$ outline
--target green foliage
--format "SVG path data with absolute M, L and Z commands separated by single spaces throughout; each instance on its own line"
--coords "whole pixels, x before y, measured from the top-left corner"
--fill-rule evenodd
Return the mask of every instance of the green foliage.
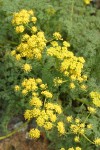
M 15 115 L 23 115 L 24 110 L 30 108 L 28 103 L 29 99 L 21 94 L 14 91 L 14 86 L 17 84 L 22 82 L 23 78 L 28 77 L 33 77 L 37 78 L 38 77 L 42 78 L 43 82 L 48 84 L 49 90 L 54 93 L 54 100 L 60 98 L 64 110 L 63 110 L 65 114 L 69 114 L 75 117 L 82 118 L 84 120 L 87 116 L 86 111 L 86 105 L 90 105 L 88 96 L 89 92 L 95 89 L 99 91 L 100 85 L 100 39 L 100 10 L 96 10 L 96 8 L 90 5 L 86 6 L 81 0 L 67 0 L 62 1 L 54 0 L 29 0 L 31 1 L 23 0 L 0 0 L 0 46 L 0 73 L 1 71 L 0 78 L 1 81 L 0 86 L 0 109 L 1 107 L 0 116 L 1 114 L 0 123 L 1 121 L 0 127 L 5 131 L 7 131 L 7 125 L 11 118 Z M 22 9 L 33 10 L 38 18 L 38 22 L 37 24 L 38 28 L 44 31 L 47 39 L 51 41 L 52 35 L 55 31 L 62 33 L 63 39 L 69 41 L 71 44 L 71 50 L 74 52 L 76 56 L 83 56 L 86 61 L 84 69 L 84 73 L 88 75 L 88 80 L 86 84 L 89 86 L 89 91 L 83 92 L 79 87 L 74 90 L 70 90 L 65 82 L 62 86 L 55 88 L 53 86 L 53 79 L 59 74 L 55 69 L 57 64 L 55 64 L 55 59 L 44 55 L 41 63 L 37 61 L 32 62 L 29 60 L 15 61 L 14 57 L 9 56 L 11 50 L 15 49 L 20 42 L 21 36 L 16 34 L 12 26 L 11 22 L 13 13 L 18 11 Z M 51 146 L 53 145 L 57 150 L 61 147 L 70 147 L 74 145 L 76 146 L 73 140 L 73 135 L 66 137 L 61 141 L 60 140 L 58 134 L 57 136 L 57 131 L 52 131 L 51 133 L 47 132 L 48 139 L 52 142 Z M 100 115 L 100 111 L 98 108 L 96 116 L 93 116 L 88 119 L 88 123 L 93 124 L 93 131 L 86 134 L 90 137 L 89 138 L 93 137 L 98 138 L 100 129 L 99 124 L 98 118 L 100 118 L 99 113 Z M 99 150 L 99 148 L 94 146 L 90 144 L 83 138 L 80 144 L 82 148 L 87 150 L 94 149 Z M 23 73 L 22 67 L 25 62 L 31 64 L 34 69 L 29 75 L 27 73 Z M 48 48 L 50 43 L 47 44 Z M 58 75 L 62 78 L 61 74 Z

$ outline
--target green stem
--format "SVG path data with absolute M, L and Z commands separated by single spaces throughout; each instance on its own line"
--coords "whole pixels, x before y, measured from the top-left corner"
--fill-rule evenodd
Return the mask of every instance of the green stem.
M 90 103 L 88 102 L 83 99 L 82 99 L 76 98 L 78 99 L 74 99 L 84 104 L 88 105 Z
M 46 43 L 46 44 L 51 42 L 55 39 L 50 39 L 52 40 L 48 40 Z
M 72 1 L 71 10 L 71 20 L 70 18 L 71 22 L 70 27 L 70 31 L 71 31 L 73 23 L 73 19 L 74 7 L 74 3 L 75 1 L 74 0 Z
M 1 136 L 0 139 L 1 140 L 5 139 L 13 135 L 23 128 L 24 127 L 30 122 L 28 121 L 24 123 L 18 128 L 4 136 Z
M 96 144 L 88 138 L 85 134 L 82 134 L 84 138 L 88 141 L 93 144 Z
M 85 124 L 90 115 L 90 113 L 89 113 L 84 122 Z

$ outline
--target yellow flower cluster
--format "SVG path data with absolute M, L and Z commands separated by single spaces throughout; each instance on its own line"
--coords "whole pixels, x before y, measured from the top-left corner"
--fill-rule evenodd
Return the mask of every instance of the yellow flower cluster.
M 28 120 L 32 119 L 33 117 L 31 111 L 32 110 L 26 110 L 24 114 L 25 119 Z
M 15 85 L 14 89 L 16 90 L 14 91 L 19 91 L 20 89 L 21 88 L 17 85 Z
M 62 40 L 61 34 L 59 32 L 55 32 L 53 35 L 53 37 L 57 40 Z
M 72 122 L 73 118 L 72 116 L 67 116 L 66 118 L 67 122 Z
M 80 142 L 79 136 L 75 136 L 74 141 L 76 142 Z
M 18 45 L 16 49 L 17 53 L 20 53 L 21 57 L 25 57 L 31 59 L 35 58 L 37 59 L 41 59 L 43 50 L 45 49 L 46 45 L 46 40 L 44 34 L 45 33 L 41 31 L 39 32 L 38 32 L 29 36 L 26 34 L 22 37 L 22 42 Z M 34 29 L 35 31 L 35 28 Z
M 73 147 L 68 149 L 68 150 L 83 150 L 79 147 L 77 147 L 74 149 Z
M 56 77 L 56 79 L 55 77 L 53 81 L 55 86 L 58 86 L 62 84 L 63 83 L 65 82 L 61 79 L 63 78 Z
M 88 124 L 87 127 L 88 129 L 92 129 L 93 128 L 92 124 Z
M 95 145 L 100 145 L 100 138 L 96 138 L 94 141 Z
M 24 116 L 25 120 L 32 120 L 30 119 L 35 118 L 39 116 L 41 112 L 40 108 L 35 108 L 31 110 L 26 110 L 24 114 Z
M 55 41 L 51 42 L 52 47 L 51 45 L 51 47 L 47 49 L 47 55 L 52 56 L 50 57 L 54 57 L 60 60 L 59 63 L 60 63 L 59 66 L 58 70 L 66 76 L 70 77 L 72 81 L 73 80 L 77 80 L 81 82 L 87 79 L 86 76 L 81 76 L 81 74 L 83 67 L 85 61 L 83 57 L 78 57 L 74 56 L 74 54 L 68 50 L 68 47 L 71 45 L 66 41 L 63 42 L 63 46 L 61 46 Z M 74 86 L 71 86 L 71 88 L 74 88 Z
M 80 86 L 81 89 L 85 91 L 87 88 L 87 86 L 83 84 Z
M 21 84 L 25 91 L 26 90 L 28 92 L 32 91 L 36 91 L 38 88 L 37 84 L 34 78 L 30 78 L 28 79 L 24 79 L 22 83 Z
M 91 114 L 95 114 L 96 113 L 96 109 L 92 107 L 88 107 L 88 110 Z
M 52 98 L 52 96 L 53 96 L 51 92 L 47 91 L 42 91 L 41 94 L 45 96 L 47 98 Z
M 12 22 L 15 27 L 16 25 L 16 32 L 18 33 L 22 33 L 25 29 L 29 27 L 30 31 L 31 29 L 32 35 L 24 34 L 21 40 L 21 43 L 17 46 L 16 51 L 16 53 L 20 54 L 21 57 L 26 57 L 30 59 L 36 58 L 37 59 L 41 59 L 42 55 L 42 53 L 44 49 L 46 46 L 46 40 L 44 34 L 44 32 L 40 31 L 38 33 L 38 31 L 37 27 L 33 25 L 31 28 L 27 25 L 31 22 L 36 23 L 37 19 L 34 15 L 34 13 L 31 9 L 31 11 L 24 10 L 24 9 L 19 12 L 14 14 Z M 28 24 L 25 26 L 24 28 L 24 24 Z
M 28 72 L 27 73 L 31 71 L 32 70 L 32 66 L 29 64 L 25 63 L 22 67 L 22 70 L 23 68 L 24 72 Z
M 54 110 L 56 113 L 61 114 L 62 112 L 61 106 L 57 104 L 52 103 L 48 102 L 50 103 L 46 103 L 44 106 L 47 110 L 50 109 L 50 110 Z
M 30 16 L 35 14 L 33 12 L 32 10 L 28 11 L 24 9 L 23 8 L 20 12 L 16 13 L 14 13 L 12 22 L 14 25 L 18 25 L 25 24 L 29 23 L 30 19 Z
M 75 87 L 75 85 L 72 81 L 69 86 L 71 88 L 69 89 L 74 89 Z
M 22 33 L 24 30 L 25 29 L 23 25 L 19 25 L 21 26 L 17 26 L 16 29 L 16 33 Z
M 58 113 L 59 115 L 58 109 L 57 111 L 55 106 L 58 106 L 60 109 L 60 106 L 56 104 L 50 103 L 46 103 L 45 106 L 45 108 L 41 110 L 39 115 L 36 120 L 38 126 L 43 127 L 44 127 L 45 130 L 49 130 L 52 129 L 54 121 L 55 123 L 57 119 L 57 115 Z M 54 113 L 56 112 L 57 114 Z
M 100 93 L 98 92 L 94 92 L 93 90 L 90 94 L 90 96 L 92 100 L 94 105 L 98 107 L 100 107 Z
M 27 79 L 24 79 L 22 83 L 22 88 L 25 88 L 21 91 L 24 92 L 22 91 L 32 92 L 32 99 L 31 97 L 29 104 L 30 102 L 30 105 L 34 108 L 30 110 L 26 110 L 24 114 L 25 120 L 32 120 L 30 119 L 35 118 L 36 120 L 37 125 L 40 127 L 44 128 L 46 130 L 51 130 L 54 126 L 54 124 L 57 120 L 57 116 L 62 113 L 62 111 L 61 106 L 55 103 L 55 104 L 48 102 L 45 101 L 43 104 L 41 97 L 40 99 L 39 96 L 42 97 L 42 95 L 45 95 L 47 99 L 48 98 L 52 98 L 52 95 L 48 90 L 42 91 L 42 88 L 40 91 L 40 86 L 43 85 L 42 80 L 40 78 L 34 79 L 36 78 L 31 78 Z M 29 133 L 32 133 L 31 136 L 32 137 L 33 131 L 32 129 L 32 132 Z M 47 89 L 47 85 L 44 84 L 46 87 Z M 38 90 L 39 87 L 39 92 Z
M 30 130 L 29 135 L 30 138 L 35 138 L 36 139 L 40 137 L 40 131 L 38 129 L 34 129 L 34 128 Z
M 58 122 L 57 125 L 58 133 L 59 131 L 60 135 L 64 135 L 66 131 L 65 130 L 64 123 L 62 122 Z
M 75 124 L 71 124 L 70 127 L 71 131 L 75 134 L 84 134 L 85 130 L 85 124 L 80 122 L 80 121 L 81 120 L 76 118 L 75 120 Z
M 89 3 L 93 0 L 84 0 L 84 3 L 88 5 L 89 4 L 91 4 Z
M 46 88 L 48 88 L 47 84 L 43 84 L 41 79 L 40 78 L 34 79 L 36 78 L 31 78 L 27 79 L 25 78 L 22 82 L 21 84 L 22 88 L 22 94 L 25 95 L 27 95 L 30 91 L 32 95 L 32 98 L 30 102 L 31 105 L 37 105 L 39 108 L 38 104 L 39 105 L 41 106 L 41 102 L 39 101 L 42 101 L 38 99 L 40 98 L 38 97 L 40 93 L 40 96 L 42 96 L 42 95 L 46 97 L 44 98 L 52 98 L 53 96 L 51 92 Z M 24 70 L 27 72 L 30 71 L 31 67 L 28 63 L 27 66 L 24 66 Z M 17 92 L 17 88 L 16 86 L 16 90 Z M 39 93 L 37 92 L 40 91 Z
M 65 150 L 65 148 L 61 148 L 60 150 Z
M 42 101 L 37 97 L 32 97 L 30 101 L 30 105 L 32 106 L 41 107 L 42 105 Z

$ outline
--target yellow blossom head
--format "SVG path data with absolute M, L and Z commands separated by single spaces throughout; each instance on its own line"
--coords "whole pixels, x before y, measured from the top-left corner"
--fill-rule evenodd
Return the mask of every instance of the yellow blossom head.
M 32 138 L 36 139 L 40 137 L 40 131 L 37 129 L 33 129 L 35 128 L 31 129 L 29 133 L 29 137 Z
M 31 65 L 26 63 L 26 65 L 25 63 L 22 68 L 26 73 L 27 71 L 27 73 L 31 71 L 32 67 Z
M 96 109 L 92 107 L 88 107 L 88 110 L 91 114 L 95 114 L 96 113 Z
M 94 141 L 95 145 L 99 146 L 98 145 L 100 146 L 100 138 L 96 138 Z
M 66 131 L 65 130 L 64 123 L 62 122 L 58 122 L 57 124 L 57 128 L 60 135 L 64 135 Z
M 16 90 L 14 91 L 19 91 L 20 90 L 20 86 L 19 85 L 15 85 L 14 89 Z
M 66 118 L 67 122 L 72 122 L 73 118 L 72 116 L 67 116 Z
M 16 27 L 16 32 L 18 33 L 22 33 L 24 30 L 24 26 L 22 25 Z
M 86 5 L 90 4 L 91 0 L 84 0 L 84 2 Z

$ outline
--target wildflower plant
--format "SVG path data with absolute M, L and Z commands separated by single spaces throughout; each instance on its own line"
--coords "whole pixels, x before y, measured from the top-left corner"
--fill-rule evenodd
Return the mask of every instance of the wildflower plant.
M 89 148 L 90 146 L 97 147 L 100 145 L 99 136 L 97 132 L 99 125 L 92 121 L 93 119 L 98 120 L 98 116 L 97 112 L 99 112 L 100 95 L 99 92 L 90 91 L 89 87 L 87 85 L 87 75 L 85 74 L 83 69 L 85 61 L 83 57 L 76 57 L 70 49 L 70 43 L 64 40 L 60 33 L 58 32 L 53 33 L 52 38 L 50 39 L 46 37 L 44 32 L 38 29 L 37 22 L 38 20 L 32 10 L 26 10 L 22 9 L 20 12 L 14 13 L 12 23 L 14 27 L 16 32 L 20 35 L 20 41 L 14 50 L 11 51 L 10 55 L 16 62 L 20 63 L 19 69 L 20 69 L 23 76 L 20 80 L 14 87 L 15 92 L 22 96 L 29 104 L 24 114 L 24 119 L 30 121 L 35 119 L 36 126 L 29 131 L 29 136 L 36 139 L 40 137 L 42 131 L 47 137 L 51 141 L 51 145 L 55 143 L 55 149 L 67 150 L 78 150 L 85 149 L 85 141 Z

